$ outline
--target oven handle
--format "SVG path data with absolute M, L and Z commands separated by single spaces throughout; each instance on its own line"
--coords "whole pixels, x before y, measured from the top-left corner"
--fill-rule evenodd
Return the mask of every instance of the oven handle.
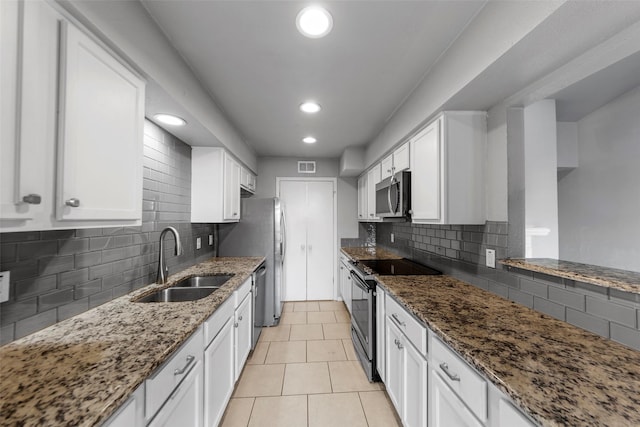
M 358 274 L 353 271 L 349 272 L 354 279 L 355 277 L 355 279 L 354 283 L 365 292 L 369 293 L 371 290 L 366 284 L 360 277 Z

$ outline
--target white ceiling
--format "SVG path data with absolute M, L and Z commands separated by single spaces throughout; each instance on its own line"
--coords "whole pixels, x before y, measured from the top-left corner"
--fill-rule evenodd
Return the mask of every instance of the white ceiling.
M 259 156 L 293 156 L 338 157 L 347 146 L 362 145 L 371 141 L 441 55 L 483 6 L 485 1 L 331 1 L 323 3 L 333 15 L 334 25 L 332 32 L 323 39 L 309 39 L 298 33 L 295 24 L 296 14 L 308 3 L 289 1 L 165 1 L 143 0 L 143 4 L 176 49 L 192 68 L 196 76 Z M 308 99 L 316 99 L 324 108 L 319 114 L 308 116 L 298 111 L 299 104 Z M 308 135 L 316 136 L 319 143 L 312 145 L 302 144 L 301 138 Z

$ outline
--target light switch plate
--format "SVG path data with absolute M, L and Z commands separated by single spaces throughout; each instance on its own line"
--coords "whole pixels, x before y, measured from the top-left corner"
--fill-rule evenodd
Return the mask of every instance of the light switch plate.
M 391 233 L 390 235 L 390 239 L 391 243 L 394 243 L 395 239 L 394 233 Z
M 201 249 L 201 239 L 199 236 L 196 240 L 196 248 L 197 250 Z
M 209 246 L 212 246 L 213 244 L 213 236 L 211 233 L 208 237 Z
M 5 302 L 9 300 L 9 296 L 10 288 L 9 286 L 10 282 L 10 271 L 3 271 L 5 272 L 0 272 L 0 302 Z
M 486 266 L 492 268 L 496 268 L 495 250 L 493 249 L 486 249 Z

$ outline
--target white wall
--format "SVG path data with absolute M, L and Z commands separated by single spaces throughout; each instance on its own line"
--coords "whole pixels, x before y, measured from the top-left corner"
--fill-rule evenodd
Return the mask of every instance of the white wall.
M 257 159 L 253 150 L 249 147 L 235 128 L 228 120 L 220 108 L 216 105 L 178 53 L 174 49 L 139 1 L 97 1 L 67 0 L 58 2 L 93 31 L 103 36 L 111 47 L 132 63 L 144 74 L 152 79 L 196 119 L 228 149 L 251 169 L 256 170 Z
M 276 177 L 337 177 L 337 225 L 338 239 L 345 238 L 358 238 L 357 207 L 357 177 L 339 177 L 340 159 L 308 159 L 273 157 L 259 157 L 258 162 L 258 176 L 256 193 L 255 197 L 274 197 L 276 193 Z M 317 174 L 298 174 L 297 169 L 297 160 L 315 160 Z
M 585 117 L 578 122 L 579 160 L 577 168 L 562 178 L 558 183 L 560 238 L 560 259 L 636 271 L 640 271 L 640 113 L 640 86 Z
M 524 108 L 523 112 L 524 122 L 524 152 L 525 174 L 525 213 L 526 257 L 541 258 L 558 258 L 558 209 L 557 186 L 557 138 L 555 100 L 542 100 Z

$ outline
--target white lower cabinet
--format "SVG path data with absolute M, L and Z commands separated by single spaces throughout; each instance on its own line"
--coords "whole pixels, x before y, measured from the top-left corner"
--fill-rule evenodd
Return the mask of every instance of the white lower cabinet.
M 150 377 L 146 381 L 145 406 L 145 418 L 153 426 L 166 426 L 179 424 L 175 421 L 180 419 L 180 426 L 203 426 L 203 420 L 203 347 L 204 339 L 203 328 L 199 327 L 182 347 Z M 176 418 L 174 414 L 182 414 L 185 418 Z
M 149 425 L 151 427 L 172 427 L 176 426 L 187 427 L 203 427 L 203 408 L 204 403 L 203 392 L 203 385 L 204 375 L 202 359 L 201 356 L 195 363 L 180 385 L 175 390 L 161 409 L 153 419 Z
M 387 391 L 405 427 L 427 426 L 427 362 L 423 355 L 414 347 L 410 341 L 387 316 L 386 325 L 386 370 L 385 374 Z
M 205 412 L 204 419 L 206 427 L 213 427 L 218 425 L 233 391 L 235 379 L 234 337 L 233 318 L 228 316 L 226 321 L 204 353 L 204 372 L 205 376 L 204 387 Z
M 345 305 L 351 315 L 352 310 L 351 305 L 352 296 L 351 281 L 351 271 L 348 263 L 341 258 L 340 267 L 340 292 Z
M 128 399 L 104 424 L 107 427 L 129 427 L 144 426 L 144 413 L 145 387 L 144 382 Z
M 435 370 L 432 369 L 429 376 L 429 413 L 430 417 L 429 424 L 430 427 L 481 427 L 483 424 L 478 421 L 464 404 L 449 387 Z
M 235 356 L 235 381 L 239 378 L 240 374 L 250 352 L 252 343 L 252 336 L 253 322 L 251 317 L 252 313 L 252 300 L 251 295 L 247 295 L 235 311 L 234 326 Z
M 384 383 L 385 379 L 386 343 L 385 339 L 386 335 L 385 326 L 385 292 L 380 286 L 376 286 L 376 362 L 376 368 L 380 378 Z

